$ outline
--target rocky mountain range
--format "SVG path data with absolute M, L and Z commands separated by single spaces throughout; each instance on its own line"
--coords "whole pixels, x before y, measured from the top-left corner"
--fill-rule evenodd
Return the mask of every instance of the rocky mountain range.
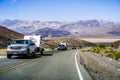
M 58 47 L 56 46 L 58 46 L 60 42 L 67 42 L 69 48 L 70 47 L 73 45 L 76 45 L 78 47 L 91 46 L 95 44 L 79 39 L 75 38 L 76 39 L 70 38 L 57 38 L 47 39 L 46 37 L 45 42 L 45 49 L 49 48 L 47 49 L 54 49 Z M 14 31 L 2 26 L 0 26 L 0 50 L 2 48 L 6 48 L 8 44 L 9 44 L 11 40 L 16 39 L 20 39 L 24 37 L 24 35 L 20 33 Z M 64 36 L 69 34 L 71 33 L 59 30 L 48 28 L 44 28 L 43 31 L 44 31 L 46 32 L 42 32 L 42 30 L 38 30 L 39 31 L 35 33 L 38 34 L 36 33 L 40 34 L 38 33 L 45 34 L 49 31 L 47 30 L 50 30 L 49 34 L 54 34 L 55 35 L 50 36 L 52 37 L 56 36 L 60 37 L 58 36 Z M 53 33 L 58 33 L 56 32 L 64 34 L 64 35 L 59 34 L 55 34 Z M 46 36 L 48 36 L 47 34 Z
M 2 26 L 6 26 L 8 28 L 18 32 L 26 35 L 27 34 L 37 34 L 44 35 L 46 37 L 72 37 L 89 38 L 120 38 L 120 24 L 119 22 L 115 22 L 100 20 L 86 20 L 84 21 L 82 20 L 74 22 L 66 22 L 50 21 L 40 21 L 32 20 L 34 21 L 16 20 L 11 20 L 8 19 L 4 20 L 0 20 L 0 25 Z

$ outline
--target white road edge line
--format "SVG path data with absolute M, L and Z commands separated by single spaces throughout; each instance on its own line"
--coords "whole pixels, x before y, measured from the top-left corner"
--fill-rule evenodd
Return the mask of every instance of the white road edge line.
M 79 68 L 77 60 L 77 57 L 76 57 L 78 53 L 78 49 L 75 55 L 75 63 L 78 74 L 80 80 L 84 80 Z

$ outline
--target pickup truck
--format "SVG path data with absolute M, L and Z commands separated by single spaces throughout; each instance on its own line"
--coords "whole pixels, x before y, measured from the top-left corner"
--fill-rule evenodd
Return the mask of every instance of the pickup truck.
M 35 44 L 35 42 L 34 44 L 32 40 L 19 39 L 15 39 L 17 40 L 13 40 L 10 44 L 9 46 L 8 44 L 7 51 L 7 58 L 11 58 L 13 55 L 18 56 L 32 57 L 35 57 L 36 49 L 37 48 Z
M 67 50 L 67 43 L 63 42 L 61 43 L 60 43 L 57 49 L 60 50 Z

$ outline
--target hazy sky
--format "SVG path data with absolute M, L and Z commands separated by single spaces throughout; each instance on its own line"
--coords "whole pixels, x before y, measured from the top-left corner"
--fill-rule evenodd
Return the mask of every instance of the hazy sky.
M 15 19 L 28 20 L 32 20 L 49 21 L 70 21 L 87 20 L 96 19 L 101 20 L 101 19 L 105 20 L 114 21 L 120 22 L 120 0 L 0 0 L 0 19 Z

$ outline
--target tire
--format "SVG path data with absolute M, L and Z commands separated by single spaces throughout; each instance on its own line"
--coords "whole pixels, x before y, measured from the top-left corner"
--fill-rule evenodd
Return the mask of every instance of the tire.
M 30 56 L 30 52 L 28 48 L 27 52 L 28 53 L 24 55 L 25 58 L 29 58 Z
M 37 46 L 36 52 L 39 52 L 40 50 Z
M 43 55 L 43 51 L 40 51 L 41 55 Z
M 36 53 L 37 51 L 36 48 L 32 56 L 34 59 L 36 57 Z
M 11 59 L 10 58 L 13 56 L 11 54 L 7 54 L 7 58 Z
M 36 56 L 35 52 L 32 56 L 34 59 Z
M 28 58 L 28 55 L 26 54 L 22 56 L 25 58 Z

